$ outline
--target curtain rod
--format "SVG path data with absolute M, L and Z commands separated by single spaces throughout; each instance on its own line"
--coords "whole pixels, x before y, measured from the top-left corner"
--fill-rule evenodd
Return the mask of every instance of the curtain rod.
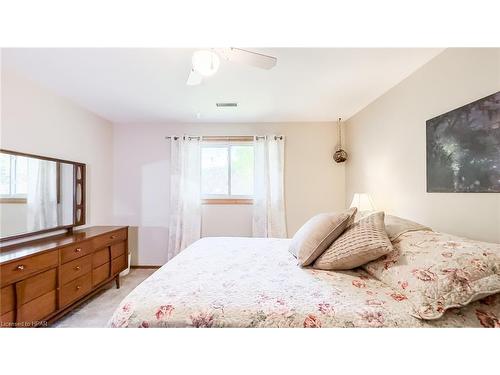
M 205 140 L 216 139 L 226 140 L 239 139 L 245 138 L 252 139 L 266 139 L 269 137 L 265 135 L 263 136 L 165 136 L 165 139 L 172 139 L 176 140 L 182 137 L 189 139 L 187 140 L 196 139 L 200 140 L 207 139 Z M 283 136 L 274 136 L 275 141 L 276 140 L 281 140 L 285 137 Z
M 166 136 L 165 139 L 172 139 L 176 140 L 182 137 L 182 138 L 186 138 L 190 140 L 191 139 L 200 139 L 203 137 L 199 136 Z

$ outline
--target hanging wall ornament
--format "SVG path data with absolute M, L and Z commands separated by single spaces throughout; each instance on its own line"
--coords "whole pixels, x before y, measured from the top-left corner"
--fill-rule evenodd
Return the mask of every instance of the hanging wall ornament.
M 346 161 L 348 156 L 346 151 L 342 149 L 342 135 L 341 122 L 341 118 L 339 118 L 338 121 L 337 126 L 337 130 L 338 144 L 336 152 L 334 154 L 333 158 L 335 162 L 340 163 L 344 162 Z

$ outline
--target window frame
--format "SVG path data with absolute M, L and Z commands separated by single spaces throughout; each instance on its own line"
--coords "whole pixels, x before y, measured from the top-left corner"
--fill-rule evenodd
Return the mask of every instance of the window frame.
M 201 141 L 201 148 L 227 148 L 228 152 L 228 165 L 227 169 L 228 175 L 228 194 L 205 194 L 201 193 L 202 200 L 202 204 L 207 205 L 251 205 L 254 201 L 254 195 L 235 195 L 231 194 L 231 149 L 235 146 L 251 146 L 254 150 L 254 144 L 252 140 L 246 140 L 240 139 L 236 140 L 232 140 L 228 136 L 226 140 L 215 139 L 211 140 L 209 139 Z

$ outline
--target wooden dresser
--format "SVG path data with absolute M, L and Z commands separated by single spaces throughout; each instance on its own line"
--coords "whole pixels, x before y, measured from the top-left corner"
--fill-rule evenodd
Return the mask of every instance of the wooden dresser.
M 88 228 L 69 233 L 0 248 L 0 327 L 46 326 L 62 316 L 93 295 L 102 287 L 114 279 L 119 289 L 119 273 L 128 267 L 128 227 L 116 227 L 101 226 Z

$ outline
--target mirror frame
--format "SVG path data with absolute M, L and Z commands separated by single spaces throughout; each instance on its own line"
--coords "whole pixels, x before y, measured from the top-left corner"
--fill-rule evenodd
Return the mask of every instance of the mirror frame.
M 71 225 L 67 225 L 19 234 L 6 237 L 0 238 L 0 243 L 47 233 L 55 231 L 65 230 L 70 233 L 72 232 L 74 227 L 84 225 L 86 221 L 86 164 L 78 162 L 32 154 L 26 153 L 3 149 L 0 149 L 0 152 L 12 155 L 28 157 L 55 162 L 71 164 L 74 166 L 73 177 L 73 222 Z M 81 201 L 77 203 L 77 186 L 80 186 L 81 192 Z M 79 220 L 77 216 L 77 209 L 81 212 Z M 78 176 L 78 169 L 80 172 L 80 176 Z

